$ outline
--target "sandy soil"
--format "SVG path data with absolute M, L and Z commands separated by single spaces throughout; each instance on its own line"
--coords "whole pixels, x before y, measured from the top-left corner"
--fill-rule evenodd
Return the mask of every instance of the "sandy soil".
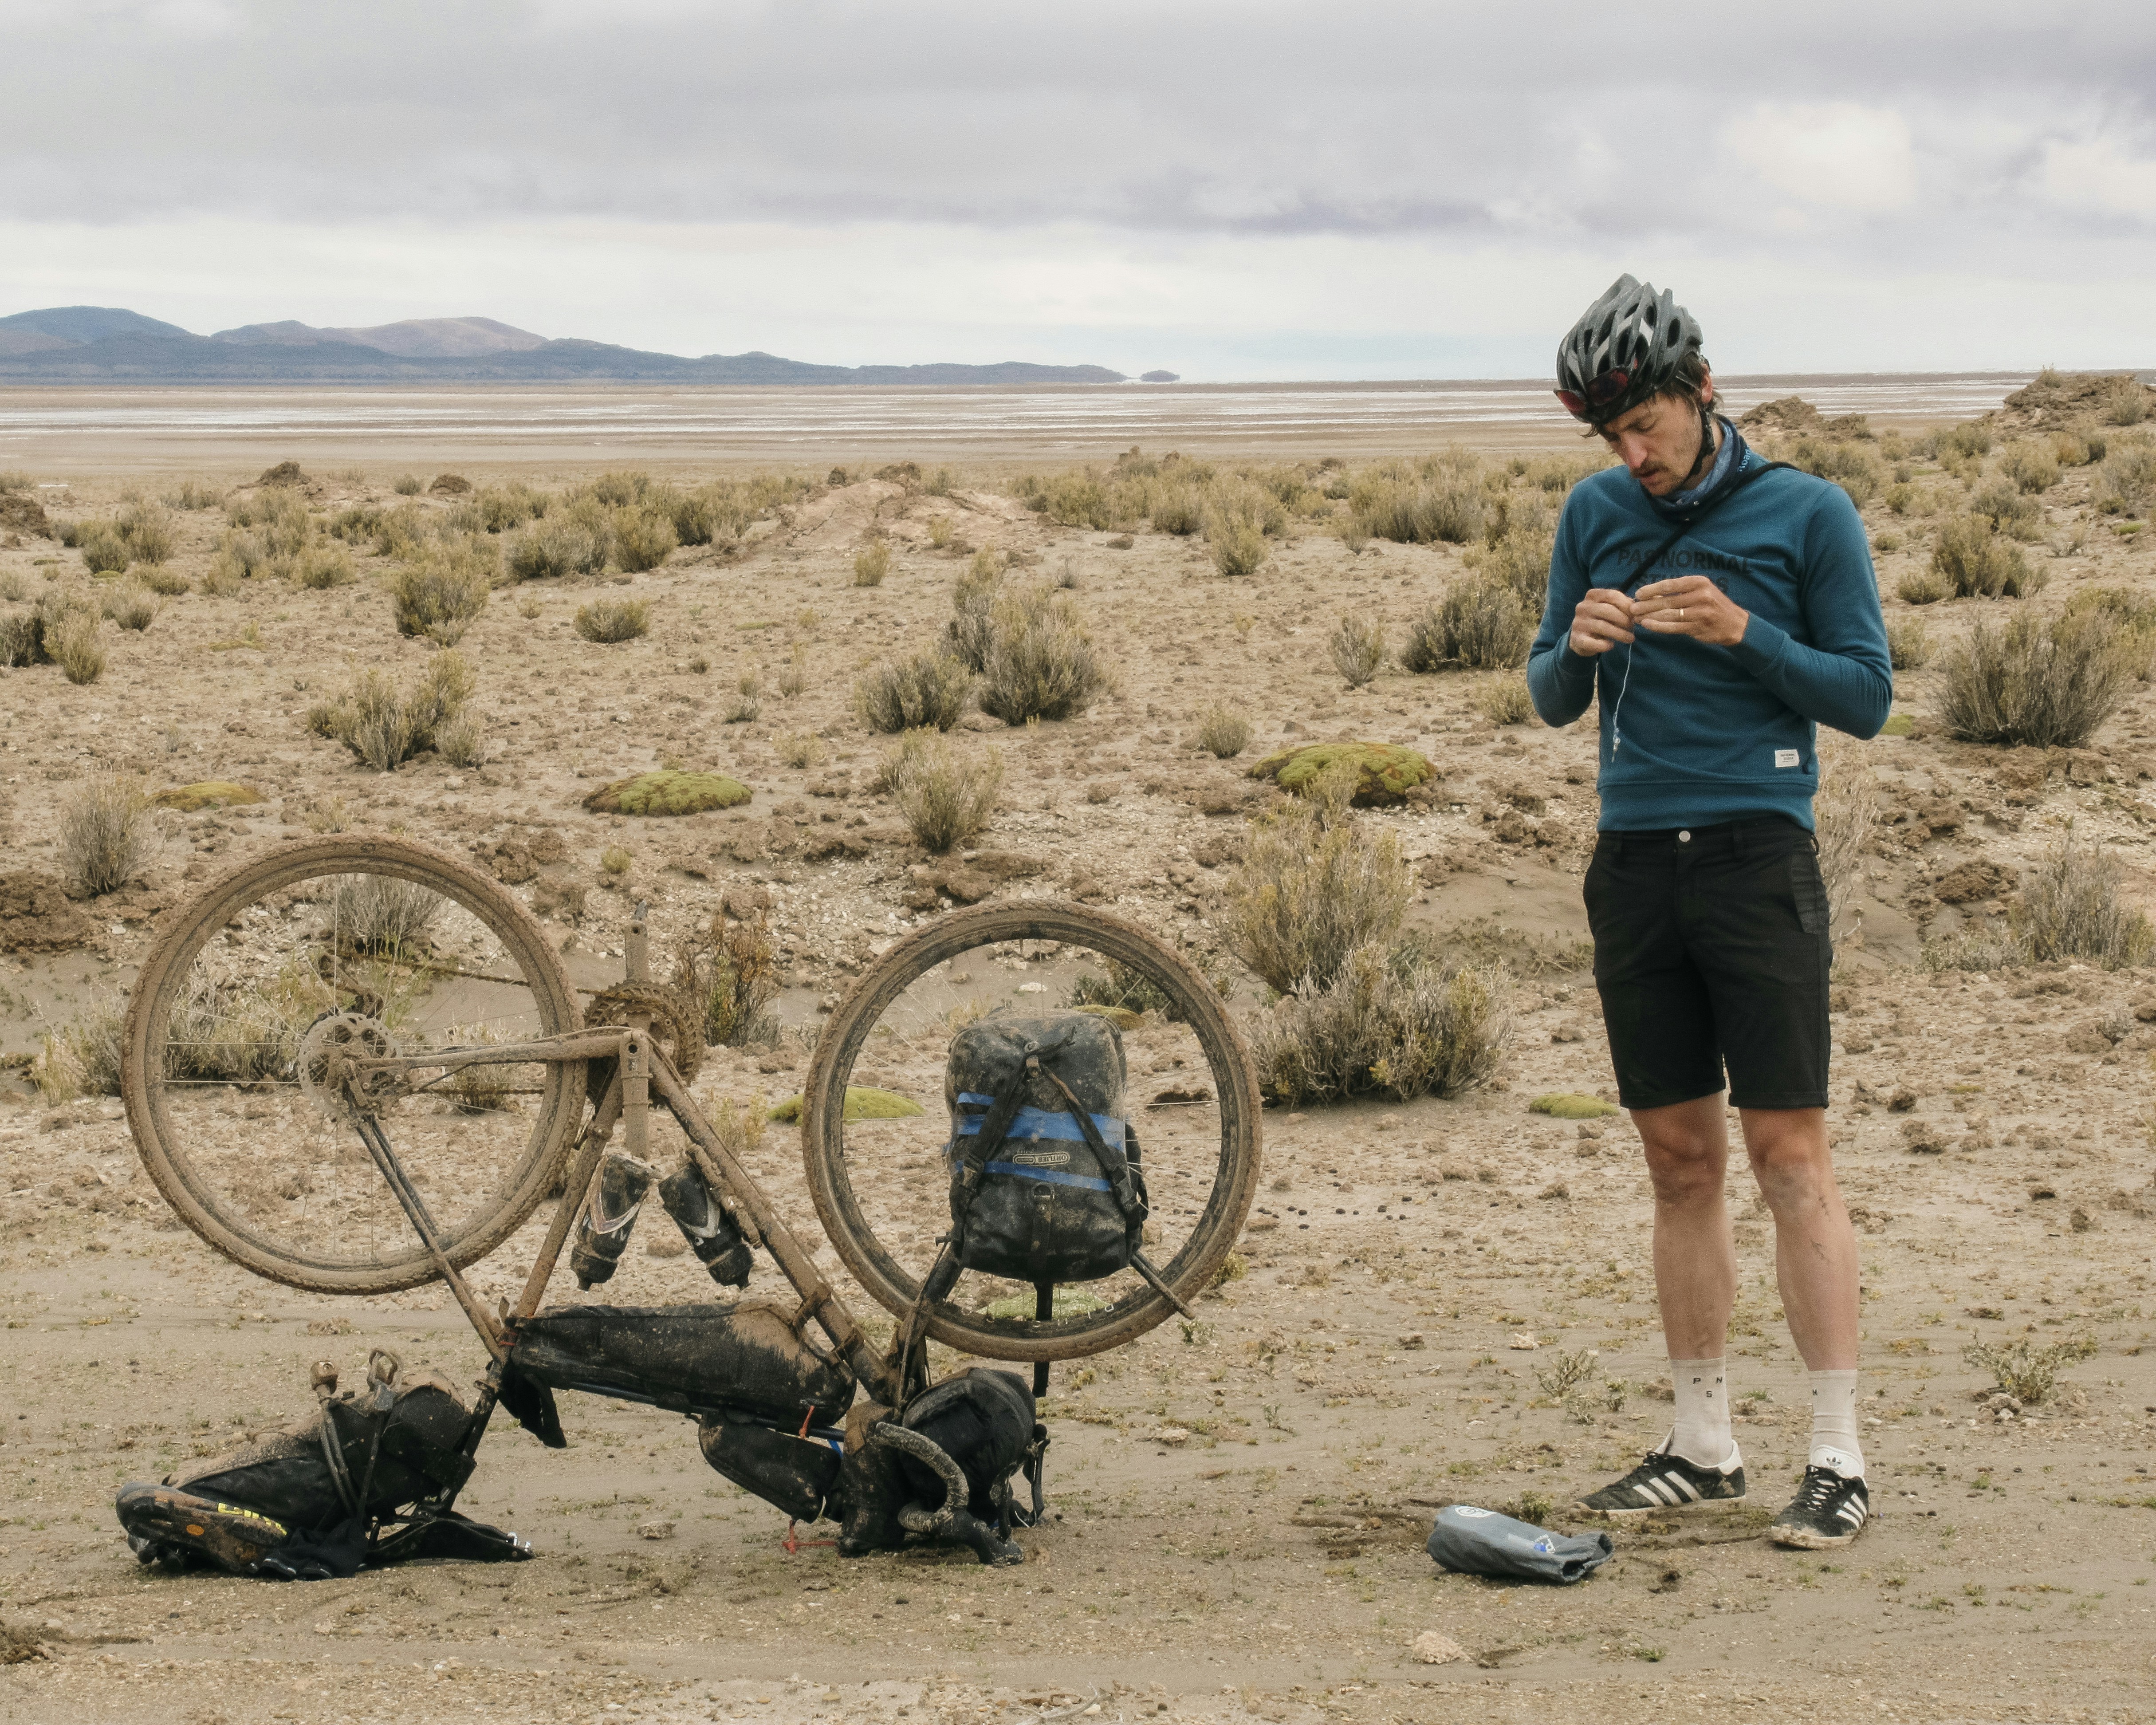
M 2156 1369 L 2151 1369 L 2150 998 L 2146 972 L 1924 973 L 1917 943 L 1988 913 L 1933 890 L 1970 861 L 2014 874 L 2071 820 L 2148 876 L 2153 696 L 2142 685 L 2087 751 L 2030 757 L 1951 745 L 1918 726 L 1844 757 L 1877 779 L 1885 811 L 1838 968 L 1834 1137 L 1865 1251 L 1865 1420 L 1876 1519 L 1854 1548 L 1822 1558 L 1760 1539 L 1804 1461 L 1803 1379 L 1774 1294 L 1772 1226 L 1745 1192 L 1732 1206 L 1743 1288 L 1732 1353 L 1753 1507 L 1723 1517 L 1619 1532 L 1617 1560 L 1578 1589 L 1507 1588 L 1437 1573 L 1419 1543 L 1435 1505 L 1568 1499 L 1628 1466 L 1663 1429 L 1645 1183 L 1629 1127 L 1529 1115 L 1532 1096 L 1610 1086 L 1589 980 L 1553 968 L 1521 981 L 1519 1029 L 1497 1086 L 1463 1099 L 1273 1116 L 1249 1275 L 1142 1343 L 1055 1379 L 1051 1521 L 1011 1572 L 922 1553 L 840 1563 L 827 1547 L 785 1553 L 780 1517 L 705 1469 L 685 1421 L 569 1397 L 566 1453 L 497 1430 L 465 1506 L 531 1536 L 540 1558 L 515 1568 L 424 1567 L 305 1587 L 138 1570 L 110 1515 L 112 1491 L 306 1407 L 306 1364 L 326 1353 L 354 1375 L 374 1344 L 470 1380 L 482 1356 L 441 1291 L 333 1301 L 252 1280 L 173 1224 L 137 1168 L 116 1101 L 43 1106 L 17 1080 L 0 1111 L 0 1285 L 10 1393 L 0 1440 L 0 1618 L 40 1653 L 0 1672 L 0 1718 L 41 1722 L 400 1719 L 1544 1718 L 2123 1719 L 2149 1717 L 2156 1675 Z M 1219 886 L 1206 840 L 1234 829 L 1240 770 L 1188 747 L 1194 715 L 1224 694 L 1250 701 L 1260 741 L 1351 734 L 1421 746 L 1445 774 L 1439 799 L 1366 818 L 1399 834 L 1422 872 L 1414 918 L 1442 928 L 1487 915 L 1553 951 L 1584 934 L 1577 887 L 1594 821 L 1589 734 L 1491 726 L 1472 706 L 1479 679 L 1394 675 L 1344 695 L 1322 639 L 1347 605 L 1403 619 L 1460 571 L 1457 552 L 1296 537 L 1252 581 L 1225 588 L 1192 542 L 1060 531 L 988 490 L 934 503 L 865 480 L 766 523 L 738 557 L 689 552 L 632 583 L 660 619 L 649 639 L 608 649 L 577 640 L 567 619 L 598 584 L 507 590 L 465 639 L 497 756 L 464 773 L 428 757 L 380 778 L 303 729 L 304 706 L 364 663 L 410 675 L 425 653 L 393 637 L 378 586 L 175 600 L 145 634 L 107 632 L 111 668 L 80 689 L 49 667 L 0 674 L 9 865 L 51 872 L 58 802 L 93 769 L 256 784 L 264 804 L 177 819 L 147 881 L 97 904 L 82 946 L 0 959 L 7 1048 L 126 988 L 151 921 L 208 874 L 326 815 L 468 851 L 552 828 L 589 897 L 572 963 L 616 963 L 627 900 L 648 895 L 664 940 L 748 875 L 773 891 L 797 1020 L 907 922 L 913 855 L 894 845 L 805 861 L 819 834 L 888 827 L 869 780 L 880 747 L 848 713 L 855 666 L 939 629 L 957 562 L 920 536 L 932 506 L 967 539 L 1063 564 L 1122 685 L 1084 719 L 977 737 L 1006 751 L 1006 802 L 986 841 L 1050 863 L 1029 891 L 1076 889 L 1204 946 Z M 666 756 L 738 773 L 757 791 L 747 809 L 666 824 L 585 814 L 583 793 Z M 2017 1336 L 2094 1340 L 2052 1401 L 2001 1420 L 1962 1349 Z M 2098 526 L 2082 553 L 2055 560 L 2047 603 L 2094 581 L 2153 587 L 2148 552 Z M 720 723 L 720 700 L 744 668 L 773 671 L 803 643 L 810 686 L 747 726 Z M 1568 1413 L 1537 1382 L 1556 1353 L 1586 1348 L 1630 1389 L 1619 1405 Z M 622 1301 L 700 1297 L 692 1260 L 634 1255 L 614 1288 Z M 80 579 L 73 554 L 33 537 L 0 548 L 0 575 Z M 881 588 L 850 585 L 853 550 L 878 512 L 900 552 Z M 788 1081 L 716 1050 L 698 1091 L 740 1096 Z M 788 1142 L 774 1132 L 760 1164 L 787 1209 L 812 1225 Z M 803 773 L 778 763 L 775 733 L 822 732 L 831 757 Z M 222 516 L 187 513 L 177 572 L 205 567 Z M 2073 473 L 2044 501 L 2061 531 L 2087 507 Z M 318 509 L 383 494 L 345 479 L 316 485 Z M 1902 678 L 1897 710 L 1928 711 L 1929 672 Z M 1470 1656 L 1424 1665 L 1412 1647 L 1433 1630 Z M 613 889 L 597 856 L 610 843 L 635 853 Z M 1922 542 L 1880 558 L 1887 590 Z M 74 494 L 85 513 L 110 503 L 117 482 Z M 1928 611 L 1951 634 L 1973 603 Z M 517 1245 L 481 1268 L 506 1282 Z

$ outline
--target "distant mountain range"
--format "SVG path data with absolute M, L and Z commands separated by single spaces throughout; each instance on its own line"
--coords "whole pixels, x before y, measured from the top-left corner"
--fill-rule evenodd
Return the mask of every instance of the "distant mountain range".
M 369 327 L 316 327 L 290 321 L 244 326 L 204 336 L 125 309 L 79 306 L 27 311 L 0 318 L 0 382 L 44 384 L 470 382 L 626 382 L 720 384 L 871 384 L 1113 383 L 1128 381 L 1125 374 L 1097 366 L 1057 366 L 1010 361 L 992 365 L 824 366 L 757 352 L 685 357 L 579 339 L 549 339 L 483 316 L 413 320 Z M 1148 372 L 1145 382 L 1175 381 L 1172 373 Z

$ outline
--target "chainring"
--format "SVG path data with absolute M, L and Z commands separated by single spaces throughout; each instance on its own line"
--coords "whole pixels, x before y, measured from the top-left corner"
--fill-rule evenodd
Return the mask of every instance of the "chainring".
M 295 1062 L 298 1085 L 303 1095 L 326 1118 L 348 1124 L 361 1113 L 380 1113 L 403 1092 L 402 1078 L 393 1071 L 369 1074 L 355 1086 L 346 1081 L 345 1061 L 392 1059 L 400 1052 L 385 1025 L 377 1019 L 356 1012 L 324 1013 L 303 1034 Z
M 630 1009 L 650 1014 L 651 1032 L 668 1061 L 685 1084 L 692 1081 L 702 1065 L 706 1047 L 701 1024 L 678 990 L 665 983 L 624 982 L 593 995 L 584 1008 L 583 1022 L 586 1027 L 624 1024 Z M 587 1062 L 588 1095 L 595 1106 L 611 1081 L 616 1063 L 611 1056 L 601 1056 Z

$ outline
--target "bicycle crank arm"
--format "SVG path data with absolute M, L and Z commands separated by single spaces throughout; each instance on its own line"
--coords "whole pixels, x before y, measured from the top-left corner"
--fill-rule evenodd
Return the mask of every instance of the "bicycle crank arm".
M 729 1196 L 760 1235 L 764 1246 L 803 1300 L 802 1319 L 813 1315 L 862 1384 L 878 1401 L 893 1401 L 898 1381 L 891 1363 L 881 1357 L 806 1251 L 741 1163 L 726 1150 L 662 1052 L 654 1047 L 649 1052 L 650 1081 L 686 1135 L 706 1178 Z
M 421 1197 L 392 1149 L 376 1116 L 360 1112 L 354 1122 L 363 1142 L 450 1290 L 465 1310 L 490 1353 L 497 1359 L 506 1358 L 507 1350 L 497 1322 L 487 1313 L 443 1249 L 438 1230 Z

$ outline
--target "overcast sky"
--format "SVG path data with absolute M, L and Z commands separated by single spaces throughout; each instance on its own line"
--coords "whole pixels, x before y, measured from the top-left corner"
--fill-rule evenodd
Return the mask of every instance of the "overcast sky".
M 0 312 L 77 302 L 126 306 L 200 331 L 287 316 L 320 325 L 479 313 L 536 331 L 690 354 L 760 349 L 816 362 L 1086 361 L 1211 379 L 1529 376 L 1544 372 L 1562 330 L 1620 270 L 1676 289 L 1722 372 L 2156 365 L 2156 5 L 1815 1 L 1803 7 L 1370 3 L 991 3 L 534 0 L 255 3 L 242 0 L 0 0 Z

